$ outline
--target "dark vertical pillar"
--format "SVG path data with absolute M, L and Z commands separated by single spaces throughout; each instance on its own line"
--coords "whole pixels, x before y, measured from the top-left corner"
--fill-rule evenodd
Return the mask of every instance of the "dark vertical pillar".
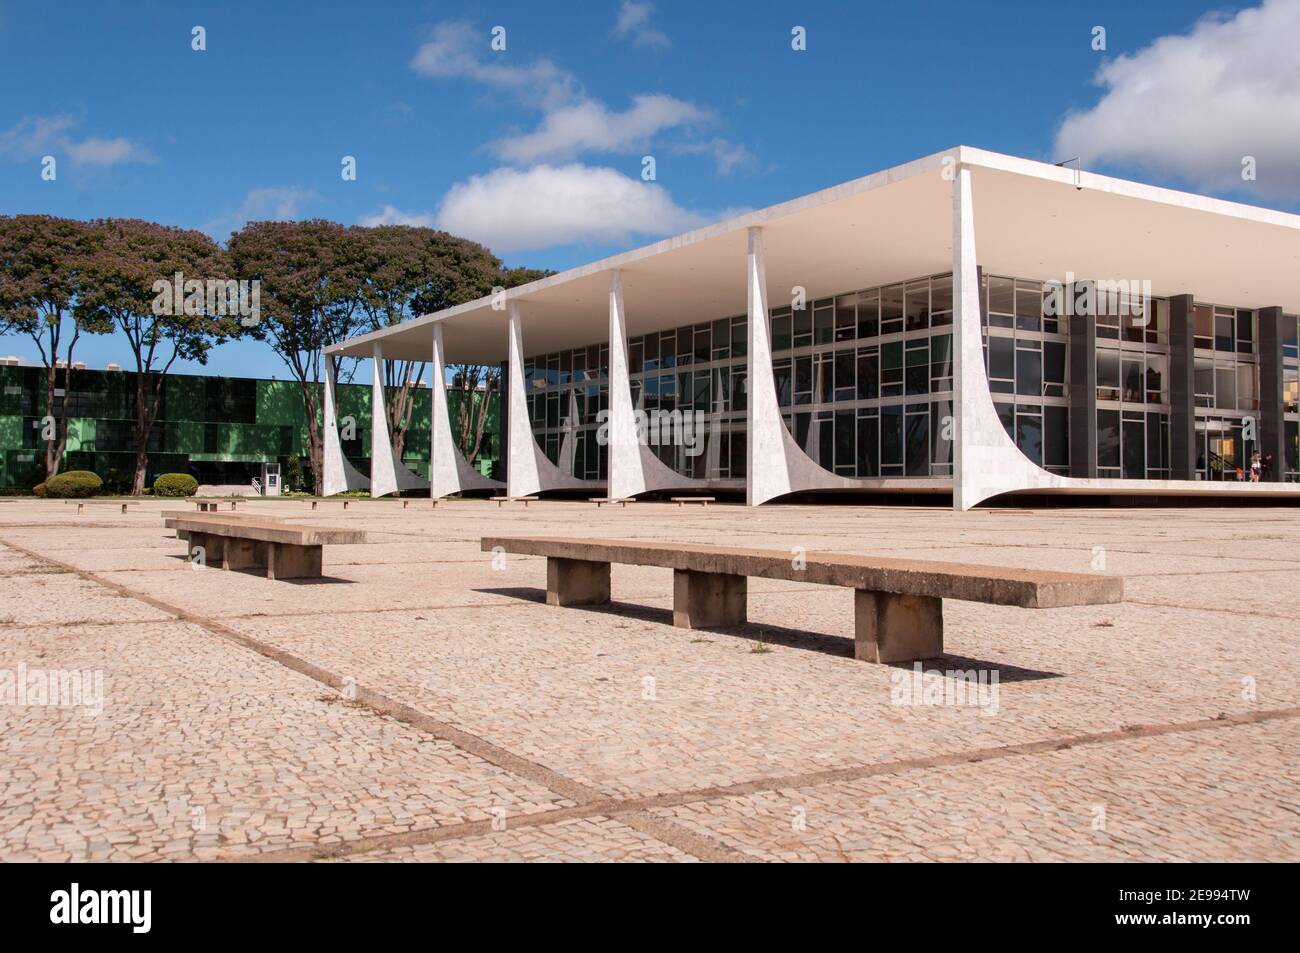
M 1171 480 L 1194 480 L 1196 476 L 1195 401 L 1194 376 L 1194 307 L 1192 294 L 1183 294 L 1170 298 L 1170 371 L 1169 392 L 1171 409 L 1169 418 L 1170 472 Z
M 1063 294 L 1069 304 L 1069 438 L 1070 476 L 1080 478 L 1095 478 L 1097 474 L 1096 322 L 1090 308 L 1080 306 L 1080 299 L 1087 293 L 1088 283 L 1078 282 L 1064 287 Z
M 1271 455 L 1269 478 L 1280 482 L 1284 477 L 1285 467 L 1282 343 L 1282 308 L 1269 307 L 1259 310 L 1258 333 L 1259 359 L 1259 400 L 1258 449 L 1262 461 Z
M 500 471 L 497 478 L 504 483 L 508 481 L 509 453 L 509 361 L 500 362 L 499 389 L 498 425 L 500 432 L 498 444 L 498 451 L 500 463 Z

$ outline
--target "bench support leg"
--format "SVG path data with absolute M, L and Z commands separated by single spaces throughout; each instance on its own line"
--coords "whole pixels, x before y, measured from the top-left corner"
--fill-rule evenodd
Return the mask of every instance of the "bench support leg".
M 674 569 L 673 604 L 673 625 L 680 628 L 721 627 L 740 625 L 746 623 L 747 580 L 745 576 Z
M 607 604 L 610 600 L 610 563 L 604 562 L 547 557 L 547 604 L 554 606 L 569 606 Z
M 319 578 L 322 574 L 322 546 L 302 546 L 272 543 L 267 545 L 267 555 L 266 566 L 268 579 Z
M 906 662 L 937 657 L 943 654 L 942 600 L 934 597 L 904 595 L 855 589 L 855 657 L 860 660 L 881 663 Z
M 267 563 L 267 552 L 268 544 L 258 541 L 230 538 L 225 540 L 224 555 L 225 567 L 230 570 L 260 569 L 265 570 Z
M 225 541 L 223 537 L 215 536 L 210 534 L 193 532 L 186 532 L 187 548 L 187 558 L 192 562 L 196 562 L 198 558 L 194 551 L 196 547 L 201 547 L 202 553 L 202 564 L 207 567 L 217 568 L 223 566 L 224 560 Z

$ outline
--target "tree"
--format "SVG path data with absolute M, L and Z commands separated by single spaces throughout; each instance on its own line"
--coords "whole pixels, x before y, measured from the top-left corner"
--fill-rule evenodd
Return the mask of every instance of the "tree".
M 106 219 L 90 223 L 95 233 L 94 252 L 86 259 L 81 290 L 74 312 L 84 320 L 115 326 L 126 338 L 132 350 L 136 369 L 133 431 L 135 455 L 131 494 L 142 494 L 147 470 L 149 439 L 159 408 L 166 376 L 178 359 L 205 364 L 212 344 L 241 332 L 238 317 L 226 312 L 228 299 L 211 292 L 217 288 L 223 296 L 229 264 L 220 248 L 204 233 L 133 219 Z
M 46 379 L 42 432 L 45 440 L 45 471 L 47 480 L 58 473 L 67 442 L 67 424 L 73 369 L 73 352 L 82 332 L 101 333 L 111 330 L 111 325 L 92 316 L 78 315 L 73 308 L 80 290 L 82 271 L 94 240 L 92 231 L 84 222 L 42 215 L 0 216 L 0 334 L 26 334 L 33 340 L 41 356 Z M 57 371 L 62 365 L 64 398 L 56 421 Z
M 357 238 L 363 263 L 358 299 L 370 330 L 380 330 L 413 318 L 485 296 L 501 281 L 501 262 L 480 244 L 429 228 L 393 225 L 351 229 Z M 383 380 L 388 391 L 398 390 L 397 398 L 387 403 L 388 428 L 395 454 L 400 460 L 413 409 L 413 386 L 423 376 L 425 361 L 386 360 Z
M 492 396 L 500 392 L 501 372 L 500 366 L 462 363 L 447 365 L 453 387 L 462 390 L 456 413 L 455 433 L 458 446 L 469 463 L 474 463 L 480 451 L 490 412 Z M 500 267 L 495 278 L 495 286 L 511 288 L 552 275 L 553 271 L 520 267 L 512 268 Z
M 261 320 L 252 333 L 267 340 L 286 363 L 301 388 L 306 414 L 310 463 L 316 495 L 324 492 L 323 441 L 320 394 L 322 348 L 346 339 L 359 329 L 360 291 L 363 284 L 363 258 L 355 233 L 339 224 L 319 219 L 297 222 L 251 222 L 232 235 L 226 247 L 235 271 L 241 278 L 261 281 Z

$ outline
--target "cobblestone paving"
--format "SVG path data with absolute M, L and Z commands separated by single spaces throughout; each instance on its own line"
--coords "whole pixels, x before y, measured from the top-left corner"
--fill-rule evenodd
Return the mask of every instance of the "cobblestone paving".
M 675 507 L 645 502 L 623 510 L 549 501 L 524 509 L 467 501 L 404 509 L 395 501 L 341 503 L 250 502 L 240 508 L 300 522 L 366 528 L 367 545 L 326 547 L 324 581 L 277 582 L 220 570 L 193 571 L 159 514 L 178 505 L 147 501 L 130 513 L 44 501 L 0 501 L 0 692 L 6 672 L 101 672 L 103 711 L 36 703 L 0 705 L 0 860 L 61 859 L 513 860 L 1300 859 L 1300 707 L 1300 512 L 1283 509 L 1074 510 L 964 513 L 917 507 Z M 671 627 L 668 571 L 616 566 L 613 607 L 597 611 L 544 606 L 545 561 L 511 556 L 500 569 L 477 546 L 480 535 L 516 533 L 605 536 L 853 552 L 1124 575 L 1126 603 L 1040 612 L 947 601 L 944 658 L 925 667 L 998 673 L 997 690 L 963 704 L 926 704 L 911 694 L 912 670 L 853 661 L 851 592 L 782 581 L 750 580 L 749 625 L 723 631 L 689 632 Z

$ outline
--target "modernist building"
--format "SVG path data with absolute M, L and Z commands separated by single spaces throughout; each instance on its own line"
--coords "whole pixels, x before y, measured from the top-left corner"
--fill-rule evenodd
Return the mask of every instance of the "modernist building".
M 264 464 L 280 464 L 283 478 L 289 458 L 298 458 L 306 487 L 311 488 L 302 390 L 296 382 L 172 373 L 165 379 L 158 416 L 150 435 L 146 486 L 164 472 L 189 473 L 205 484 L 246 485 L 261 474 Z M 69 402 L 68 438 L 62 469 L 90 469 L 112 486 L 128 485 L 134 469 L 134 372 L 74 367 L 71 394 L 56 391 L 55 417 L 61 416 L 64 400 Z M 0 362 L 0 488 L 27 490 L 44 479 L 44 445 L 39 424 L 45 413 L 45 368 Z M 344 385 L 338 388 L 339 415 L 352 421 L 338 447 L 352 466 L 367 473 L 371 446 L 370 386 Z M 414 405 L 403 451 L 404 466 L 427 475 L 432 394 L 428 387 L 414 391 Z M 475 463 L 492 473 L 499 435 L 494 397 L 485 436 Z M 452 391 L 453 406 L 462 398 L 460 392 Z
M 330 355 L 375 358 L 376 384 L 383 360 L 433 360 L 432 494 L 498 486 L 513 496 L 563 489 L 621 498 L 664 489 L 742 489 L 751 505 L 806 491 L 948 493 L 959 510 L 1015 493 L 1175 497 L 1298 498 L 1297 317 L 1300 307 L 1300 217 L 964 147 L 957 148 L 341 343 Z M 507 412 L 505 484 L 487 482 L 458 459 L 446 424 L 444 362 L 503 363 Z M 420 481 L 388 452 L 382 427 L 376 427 L 371 492 L 378 496 Z M 327 393 L 327 492 L 366 485 L 364 476 L 343 461 Z M 685 413 L 706 425 L 687 439 L 654 440 L 644 420 Z

